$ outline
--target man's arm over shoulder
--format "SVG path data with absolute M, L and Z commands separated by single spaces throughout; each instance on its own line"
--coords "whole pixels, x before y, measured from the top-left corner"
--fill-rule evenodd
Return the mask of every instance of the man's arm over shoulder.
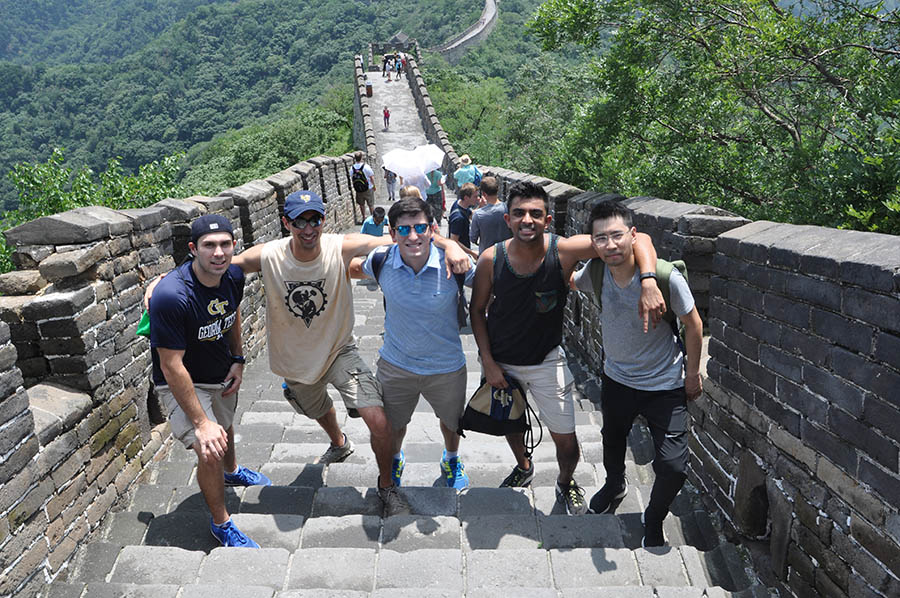
M 394 240 L 389 236 L 379 236 L 365 235 L 358 233 L 349 233 L 342 236 L 342 255 L 345 263 L 349 270 L 352 258 L 359 256 L 363 257 L 369 254 L 371 251 L 380 246 L 392 244 Z
M 257 272 L 261 272 L 261 255 L 265 244 L 257 244 L 243 251 L 239 254 L 233 256 L 232 260 L 232 264 L 238 266 L 246 274 Z

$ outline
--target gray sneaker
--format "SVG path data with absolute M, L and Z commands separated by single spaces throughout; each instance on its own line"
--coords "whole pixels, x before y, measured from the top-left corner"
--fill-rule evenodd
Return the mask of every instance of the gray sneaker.
M 411 513 L 411 507 L 405 498 L 400 492 L 397 486 L 393 485 L 385 488 L 378 488 L 378 495 L 382 503 L 383 510 L 382 517 L 386 518 L 391 516 Z
M 338 447 L 331 445 L 322 455 L 317 462 L 320 464 L 327 465 L 344 461 L 354 452 L 353 446 L 345 434 L 343 434 L 344 444 Z
M 556 499 L 558 503 L 564 504 L 568 515 L 582 515 L 588 512 L 588 505 L 584 497 L 584 490 L 572 479 L 567 487 L 563 487 L 557 480 L 556 487 Z

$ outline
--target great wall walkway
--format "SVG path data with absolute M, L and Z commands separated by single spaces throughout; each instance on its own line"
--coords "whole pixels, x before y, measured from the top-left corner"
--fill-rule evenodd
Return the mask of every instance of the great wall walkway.
M 97 597 L 220 598 L 223 594 L 256 598 L 528 596 L 535 597 L 683 597 L 764 596 L 769 594 L 749 576 L 735 546 L 721 539 L 690 490 L 681 494 L 664 526 L 671 548 L 641 549 L 641 517 L 652 481 L 652 442 L 639 426 L 633 430 L 627 465 L 632 487 L 615 515 L 566 516 L 554 498 L 556 464 L 552 442 L 546 437 L 535 453 L 536 477 L 531 489 L 498 489 L 513 463 L 504 439 L 469 433 L 461 448 L 472 486 L 462 493 L 441 486 L 438 467 L 442 446 L 437 421 L 422 400 L 407 433 L 403 492 L 413 507 L 413 515 L 382 519 L 373 484 L 377 469 L 361 419 L 348 419 L 335 393 L 340 418 L 357 451 L 345 462 L 324 467 L 314 462 L 327 446 L 327 439 L 315 423 L 293 412 L 281 395 L 281 381 L 269 372 L 264 354 L 247 367 L 235 426 L 239 463 L 260 470 L 273 479 L 274 486 L 228 489 L 227 502 L 237 525 L 264 547 L 258 551 L 219 547 L 208 531 L 208 512 L 197 487 L 194 454 L 175 445 L 147 470 L 144 481 L 113 512 L 70 567 L 66 581 L 52 584 L 48 595 L 54 598 Z M 577 430 L 583 457 L 575 477 L 591 496 L 603 482 L 600 416 L 593 402 L 578 393 Z M 355 328 L 364 360 L 373 364 L 381 341 L 384 316 L 380 292 L 359 284 L 354 286 Z M 477 386 L 479 375 L 474 339 L 467 328 L 462 336 L 467 359 L 469 393 Z
M 349 418 L 334 392 L 340 420 L 357 450 L 346 462 L 323 467 L 315 462 L 329 442 L 316 423 L 294 413 L 282 397 L 281 381 L 269 372 L 265 353 L 247 366 L 235 426 L 238 462 L 271 477 L 274 486 L 227 489 L 227 502 L 236 524 L 263 547 L 258 551 L 222 548 L 209 533 L 208 512 L 197 486 L 194 454 L 170 443 L 154 460 L 132 491 L 122 500 L 47 593 L 52 598 L 100 597 L 217 598 L 227 594 L 246 598 L 413 597 L 483 597 L 582 598 L 767 596 L 735 546 L 721 538 L 690 485 L 680 494 L 665 525 L 669 548 L 641 549 L 641 518 L 653 479 L 651 439 L 639 425 L 633 429 L 626 467 L 632 486 L 615 515 L 566 516 L 554 496 L 556 466 L 553 444 L 547 436 L 535 453 L 536 477 L 530 489 L 497 489 L 514 464 L 504 439 L 470 433 L 460 450 L 472 484 L 463 493 L 443 487 L 438 467 L 442 445 L 438 425 L 425 402 L 420 403 L 404 443 L 407 462 L 402 490 L 412 507 L 412 515 L 380 518 L 380 503 L 372 486 L 377 471 L 363 421 Z M 388 83 L 372 72 L 375 114 L 387 103 L 392 113 L 390 131 L 375 127 L 378 152 L 426 143 L 406 81 Z M 583 456 L 575 475 L 589 497 L 603 484 L 601 425 L 596 392 L 576 392 L 577 432 Z M 379 290 L 354 282 L 355 330 L 363 358 L 373 366 L 382 342 L 384 314 Z M 461 333 L 468 366 L 468 395 L 480 380 L 476 346 L 469 328 Z M 378 203 L 385 204 L 383 180 L 379 186 Z M 585 380 L 585 373 L 575 369 L 576 379 Z

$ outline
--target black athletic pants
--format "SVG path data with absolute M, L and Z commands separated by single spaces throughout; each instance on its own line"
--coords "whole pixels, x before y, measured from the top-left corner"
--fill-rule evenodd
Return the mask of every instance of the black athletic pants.
M 621 384 L 604 375 L 602 379 L 601 408 L 603 419 L 603 459 L 608 481 L 622 481 L 625 475 L 625 458 L 627 437 L 637 416 L 642 414 L 648 422 L 655 449 L 654 470 L 656 475 L 645 517 L 651 521 L 662 521 L 668 513 L 669 507 L 685 481 L 689 455 L 687 438 L 688 418 L 684 388 L 661 391 L 641 391 Z

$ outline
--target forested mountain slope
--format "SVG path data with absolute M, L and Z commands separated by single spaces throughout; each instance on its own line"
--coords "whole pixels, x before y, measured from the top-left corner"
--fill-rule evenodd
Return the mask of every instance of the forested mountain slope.
M 6 173 L 15 163 L 47 160 L 54 147 L 65 147 L 68 163 L 103 170 L 109 157 L 120 156 L 126 171 L 211 139 L 216 135 L 276 115 L 300 102 L 315 103 L 332 84 L 350 82 L 353 55 L 363 51 L 370 40 L 387 39 L 399 29 L 415 34 L 424 45 L 436 44 L 477 21 L 483 4 L 478 0 L 384 0 L 377 2 L 338 0 L 243 0 L 236 2 L 203 2 L 196 0 L 94 2 L 47 0 L 15 3 L 4 0 L 1 36 L 4 62 L 0 62 L 0 173 Z M 6 177 L 0 183 L 0 197 L 9 204 L 14 192 Z M 103 48 L 116 46 L 134 50 L 120 56 Z

